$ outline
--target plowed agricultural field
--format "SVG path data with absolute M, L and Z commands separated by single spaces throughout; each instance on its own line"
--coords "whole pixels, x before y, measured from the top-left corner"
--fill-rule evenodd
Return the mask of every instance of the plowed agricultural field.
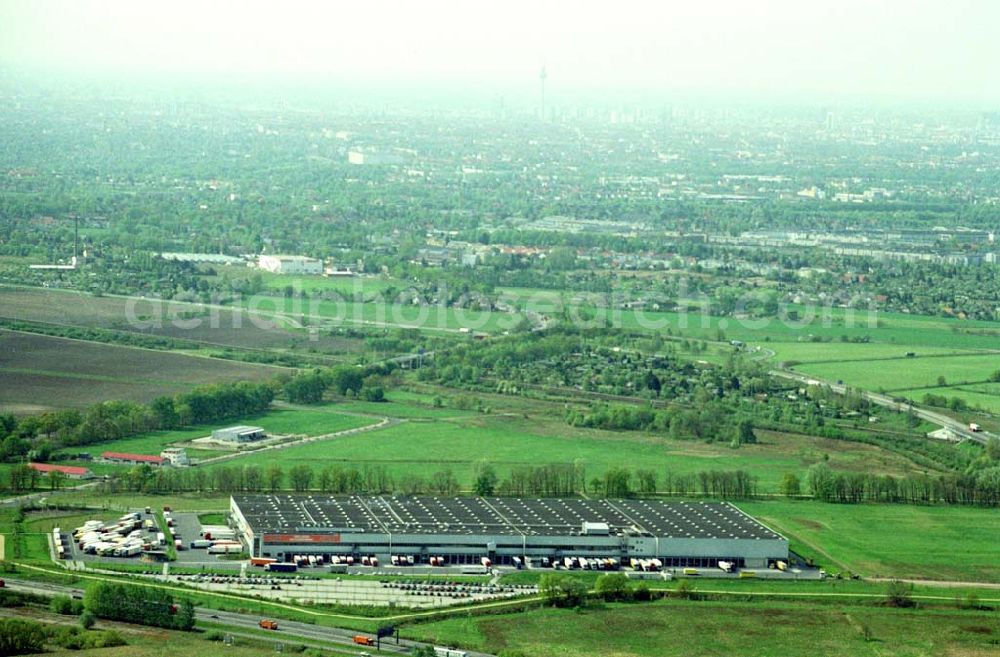
M 0 329 L 0 412 L 36 412 L 71 407 L 81 407 L 111 399 L 125 399 L 145 402 L 161 395 L 171 395 L 186 391 L 197 385 L 241 380 L 258 381 L 267 380 L 286 370 L 277 367 L 198 357 L 174 353 L 88 342 Z

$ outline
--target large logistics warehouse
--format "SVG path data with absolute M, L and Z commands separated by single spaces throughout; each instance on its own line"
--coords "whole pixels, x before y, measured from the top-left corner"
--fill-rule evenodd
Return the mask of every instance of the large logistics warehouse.
M 428 563 L 431 557 L 444 557 L 447 564 L 477 564 L 485 557 L 497 564 L 511 564 L 514 557 L 559 559 L 567 557 L 616 558 L 627 564 L 631 558 L 660 559 L 666 567 L 715 567 L 721 559 L 740 567 L 760 568 L 788 558 L 788 540 L 727 502 L 688 502 L 633 499 L 628 500 L 540 498 L 425 497 L 417 496 L 240 495 L 231 497 L 231 519 L 251 556 L 288 561 L 295 555 L 412 556 L 415 563 Z

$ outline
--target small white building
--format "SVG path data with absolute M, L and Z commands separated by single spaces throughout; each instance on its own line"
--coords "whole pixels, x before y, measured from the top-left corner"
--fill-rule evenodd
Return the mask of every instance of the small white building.
M 257 266 L 262 270 L 279 274 L 323 274 L 323 264 L 321 260 L 304 256 L 292 255 L 260 255 Z
M 160 453 L 165 463 L 177 467 L 190 466 L 190 461 L 184 448 L 166 448 Z

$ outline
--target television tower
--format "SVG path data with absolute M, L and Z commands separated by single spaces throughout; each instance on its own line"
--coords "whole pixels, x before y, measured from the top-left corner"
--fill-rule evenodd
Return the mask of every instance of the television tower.
M 545 111 L 545 90 L 547 75 L 546 67 L 543 65 L 540 72 L 539 76 L 541 89 L 541 118 L 543 122 L 546 116 Z

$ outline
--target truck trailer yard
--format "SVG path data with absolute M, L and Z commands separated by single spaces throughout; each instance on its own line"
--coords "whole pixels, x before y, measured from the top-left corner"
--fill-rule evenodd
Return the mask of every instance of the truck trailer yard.
M 104 564 L 109 564 L 145 561 L 166 561 L 171 547 L 176 557 L 170 561 L 181 567 L 241 568 L 241 563 L 226 556 L 243 552 L 241 544 L 234 540 L 232 530 L 228 528 L 215 528 L 217 538 L 204 539 L 206 531 L 211 532 L 212 526 L 203 527 L 196 513 L 184 513 L 154 510 L 148 508 L 131 510 L 116 521 L 89 520 L 81 527 L 53 532 L 53 547 L 58 557 L 97 568 Z

